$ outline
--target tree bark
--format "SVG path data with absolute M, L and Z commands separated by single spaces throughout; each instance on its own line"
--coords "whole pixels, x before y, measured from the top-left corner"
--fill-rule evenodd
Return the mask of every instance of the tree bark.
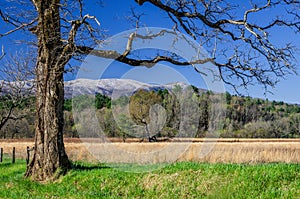
M 34 180 L 41 181 L 45 181 L 50 180 L 61 174 L 61 172 L 66 172 L 70 166 L 70 163 L 64 147 L 63 136 L 63 126 L 64 122 L 63 115 L 64 90 L 63 73 L 66 59 L 62 61 L 61 54 L 63 50 L 63 46 L 61 40 L 60 29 L 59 0 L 42 0 L 38 1 L 34 1 L 38 14 L 37 36 L 38 40 L 38 57 L 36 67 L 36 116 L 35 139 L 34 155 L 32 160 L 28 166 L 25 176 L 30 177 Z

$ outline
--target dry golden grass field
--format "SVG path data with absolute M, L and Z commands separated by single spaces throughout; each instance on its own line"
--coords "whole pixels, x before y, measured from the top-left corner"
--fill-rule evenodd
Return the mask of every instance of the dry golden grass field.
M 128 140 L 124 143 L 117 139 L 112 139 L 104 143 L 100 140 L 92 139 L 82 139 L 66 138 L 65 141 L 66 150 L 71 160 L 76 161 L 84 161 L 95 162 L 97 161 L 109 163 L 138 163 L 142 164 L 165 163 L 179 161 L 191 161 L 215 163 L 266 163 L 273 162 L 296 163 L 300 163 L 300 139 L 179 139 L 174 139 L 167 142 L 155 142 L 153 143 L 141 142 L 137 139 Z M 33 147 L 33 140 L 21 139 L 23 140 L 0 140 L 0 146 L 8 156 L 12 153 L 12 148 L 16 147 L 16 158 L 26 158 L 26 146 Z

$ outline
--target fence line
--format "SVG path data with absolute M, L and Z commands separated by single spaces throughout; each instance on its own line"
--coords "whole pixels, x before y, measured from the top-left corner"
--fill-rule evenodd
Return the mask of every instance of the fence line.
M 30 148 L 28 145 L 26 148 L 26 163 L 28 166 L 30 159 L 30 152 L 33 151 L 34 147 Z M 11 161 L 13 165 L 16 161 L 16 147 L 14 147 L 12 148 L 11 159 L 12 157 Z M 4 162 L 3 161 L 3 157 L 4 151 L 2 147 L 0 149 L 0 163 Z

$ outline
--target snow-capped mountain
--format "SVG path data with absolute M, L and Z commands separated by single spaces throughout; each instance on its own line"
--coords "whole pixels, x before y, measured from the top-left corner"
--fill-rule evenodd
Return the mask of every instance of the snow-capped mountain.
M 152 90 L 171 89 L 178 85 L 182 88 L 188 87 L 188 84 L 180 82 L 160 85 L 156 84 L 150 84 L 137 81 L 129 79 L 102 79 L 98 80 L 84 79 L 75 79 L 77 80 L 65 81 L 65 98 L 69 99 L 75 96 L 84 95 L 93 95 L 97 93 L 105 95 L 116 98 L 122 95 L 129 95 L 136 91 L 140 89 Z M 19 91 L 27 92 L 28 89 L 31 88 L 31 94 L 34 94 L 35 89 L 33 87 L 33 80 L 28 81 L 20 82 L 13 82 L 7 83 L 9 82 L 0 81 L 0 95 L 7 94 L 14 91 L 17 86 Z
M 35 89 L 34 80 L 20 81 L 13 81 L 9 82 L 2 80 L 0 80 L 0 95 L 12 94 L 12 93 L 17 96 L 24 96 L 22 97 L 34 95 Z
M 187 84 L 181 82 L 161 85 L 155 84 L 150 84 L 137 81 L 129 79 L 102 79 L 98 80 L 84 79 L 78 79 L 65 82 L 65 98 L 70 98 L 73 96 L 84 95 L 82 94 L 90 95 L 94 95 L 95 93 L 99 93 L 105 95 L 116 98 L 122 95 L 129 95 L 139 89 L 152 90 L 171 89 L 175 87 L 175 85 L 179 85 L 180 87 L 185 88 Z

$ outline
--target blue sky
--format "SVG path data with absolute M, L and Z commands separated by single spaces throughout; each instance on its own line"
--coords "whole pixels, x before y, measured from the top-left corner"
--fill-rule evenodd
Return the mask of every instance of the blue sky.
M 101 7 L 92 1 L 86 1 L 87 13 L 94 15 L 97 17 L 101 24 L 101 28 L 107 30 L 107 34 L 112 36 L 121 32 L 134 28 L 134 23 L 129 22 L 127 18 L 130 14 L 130 8 L 134 8 L 137 13 L 144 13 L 141 22 L 142 22 L 141 26 L 157 27 L 172 28 L 173 24 L 167 16 L 163 12 L 147 3 L 142 6 L 138 6 L 133 0 L 103 0 L 103 6 Z M 168 81 L 176 80 L 179 77 L 177 73 L 168 72 L 168 65 L 163 67 L 164 69 L 159 72 L 159 66 L 155 67 L 146 74 L 147 79 L 137 74 L 145 74 L 144 69 L 133 69 L 132 67 L 113 62 L 105 73 L 102 78 L 108 78 L 129 77 L 151 83 L 156 83 Z M 247 91 L 243 91 L 244 94 L 254 97 L 265 98 L 292 103 L 300 103 L 300 94 L 299 90 L 300 80 L 300 76 L 287 76 L 286 78 L 276 85 L 276 87 L 270 90 L 273 94 L 264 95 L 264 91 L 261 86 L 255 86 L 249 87 Z M 175 67 L 175 71 L 182 75 L 192 84 L 201 87 L 205 87 L 203 80 L 199 74 L 194 71 L 192 67 Z M 21 46 L 13 44 L 13 39 L 26 38 L 28 34 L 21 33 L 17 33 L 9 37 L 0 38 L 0 45 L 4 45 L 5 49 L 12 52 Z M 272 32 L 272 36 L 279 44 L 284 38 L 293 43 L 299 47 L 300 39 L 299 35 L 296 37 L 286 31 L 283 35 L 279 32 Z M 74 78 L 74 75 L 69 74 L 65 78 L 69 80 Z M 4 24 L 0 22 L 1 30 L 7 28 Z M 232 93 L 232 89 L 226 85 L 225 89 Z M 300 61 L 299 52 L 296 56 L 299 63 Z M 167 73 L 171 78 L 165 78 Z M 152 73 L 153 80 L 150 78 Z M 240 1 L 241 5 L 244 1 Z M 260 17 L 268 17 L 268 15 Z M 299 68 L 298 71 L 300 73 Z
M 114 0 L 116 1 L 104 1 L 104 6 L 103 11 L 99 10 L 95 10 L 95 14 L 102 23 L 102 28 L 109 30 L 110 35 L 114 35 L 127 30 L 134 27 L 134 24 L 130 24 L 125 17 L 130 15 L 130 11 L 128 8 L 133 7 L 137 13 L 144 13 L 144 16 L 142 18 L 142 24 L 151 27 L 159 27 L 172 28 L 173 25 L 166 15 L 163 12 L 147 3 L 141 7 L 137 5 L 132 1 Z M 270 100 L 276 100 L 283 101 L 291 103 L 300 103 L 300 76 L 290 75 L 283 79 L 274 88 L 270 88 L 270 90 L 268 90 L 274 94 L 269 93 L 265 94 L 265 92 L 261 86 L 253 86 L 248 88 L 248 90 L 243 92 L 243 94 L 253 96 L 251 97 L 267 98 Z M 203 80 L 200 75 L 193 70 L 192 67 L 188 68 L 184 68 L 176 67 L 181 73 L 188 77 L 190 83 L 199 86 L 203 86 Z M 278 42 L 282 42 L 284 37 L 285 41 L 292 42 L 300 48 L 300 36 L 296 37 L 294 35 L 287 32 L 282 36 L 282 32 L 272 32 L 272 37 Z M 299 51 L 296 56 L 299 63 L 297 68 L 300 68 L 300 56 Z M 233 92 L 230 87 L 226 86 L 226 90 Z M 120 73 L 122 74 L 125 72 L 121 70 Z M 270 15 L 266 16 L 261 17 L 270 17 Z M 244 1 L 240 1 L 241 5 Z M 300 73 L 300 69 L 298 69 L 299 75 Z

